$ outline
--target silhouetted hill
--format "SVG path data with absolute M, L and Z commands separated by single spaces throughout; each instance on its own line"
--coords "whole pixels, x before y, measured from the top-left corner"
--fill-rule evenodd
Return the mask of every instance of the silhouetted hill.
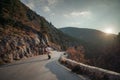
M 93 29 L 83 28 L 77 28 L 71 27 L 67 27 L 65 28 L 61 28 L 60 30 L 64 32 L 66 34 L 72 36 L 72 37 L 80 40 L 80 42 L 84 42 L 84 47 L 86 47 L 86 54 L 90 56 L 88 57 L 93 57 L 93 55 L 96 56 L 102 55 L 100 54 L 103 53 L 102 50 L 107 47 L 113 43 L 116 36 L 117 35 L 111 34 L 107 35 L 107 34 L 101 31 Z M 98 51 L 97 53 L 95 52 Z
M 103 44 L 107 44 L 108 42 L 108 44 L 112 42 L 116 35 L 112 34 L 107 35 L 107 34 L 101 31 L 93 29 L 83 28 L 77 28 L 71 27 L 67 27 L 65 28 L 61 28 L 60 30 L 69 35 L 78 39 L 84 40 L 86 42 L 94 44 L 100 44 L 98 45 Z
M 18 0 L 1 0 L 0 3 L 0 62 L 10 62 L 14 60 L 17 60 L 28 57 L 41 54 L 44 54 L 44 48 L 48 45 L 49 45 L 55 49 L 59 50 L 64 49 L 69 46 L 77 43 L 76 42 L 76 41 L 70 37 L 64 34 L 53 26 L 52 23 L 48 22 L 44 17 L 40 16 L 26 6 Z
M 107 34 L 98 30 L 91 29 L 81 28 L 68 27 L 64 28 L 61 28 L 60 30 L 69 35 L 73 37 L 78 39 L 79 41 L 79 39 L 84 42 L 83 44 L 85 48 L 85 52 L 84 55 L 88 60 L 89 61 L 88 64 L 91 65 L 107 69 L 112 70 L 118 72 L 120 72 L 120 67 L 119 69 L 120 65 L 119 66 L 120 62 L 120 46 L 119 48 L 120 40 L 120 33 L 119 35 L 111 34 Z M 79 58 L 78 56 L 77 61 Z M 75 56 L 77 56 L 76 54 Z

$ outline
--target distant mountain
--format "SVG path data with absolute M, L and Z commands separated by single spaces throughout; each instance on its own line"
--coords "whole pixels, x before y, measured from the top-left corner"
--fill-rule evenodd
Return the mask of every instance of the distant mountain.
M 64 27 L 66 28 L 60 28 L 60 30 L 64 32 L 64 33 L 69 35 L 73 37 L 84 41 L 89 43 L 97 45 L 98 44 L 99 45 L 106 44 L 106 45 L 111 43 L 114 39 L 116 36 L 117 35 L 111 34 L 107 35 L 107 34 L 101 31 L 93 29 L 83 28 L 68 27 Z
M 81 28 L 69 27 L 65 27 L 67 28 L 61 28 L 60 30 L 64 32 L 66 34 L 78 39 L 81 42 L 83 42 L 83 45 L 85 49 L 85 54 L 84 52 L 85 58 L 89 59 L 88 60 L 88 64 L 91 65 L 107 69 L 115 71 L 120 73 L 120 67 L 119 69 L 120 65 L 119 66 L 120 62 L 120 32 L 119 35 L 111 34 L 107 34 L 98 30 L 93 29 Z M 79 60 L 79 57 L 78 58 Z
M 62 32 L 54 27 L 52 24 L 53 23 L 48 22 L 44 17 L 40 16 L 26 6 L 18 0 L 1 0 L 0 3 L 0 63 L 5 62 L 10 62 L 14 60 L 17 60 L 28 57 L 41 54 L 45 54 L 44 53 L 43 49 L 44 51 L 45 46 L 49 45 L 55 49 L 60 50 L 64 49 L 69 46 L 75 44 L 76 44 L 76 40 L 66 35 Z
M 66 34 L 74 38 L 78 39 L 79 42 L 83 43 L 84 48 L 85 46 L 85 52 L 86 50 L 85 56 L 90 59 L 93 59 L 94 57 L 98 57 L 104 53 L 106 48 L 107 47 L 111 46 L 115 41 L 114 40 L 116 37 L 116 35 L 112 34 L 107 35 L 107 34 L 101 31 L 93 29 L 83 28 L 68 27 L 64 27 L 66 28 L 60 28 L 61 31 Z

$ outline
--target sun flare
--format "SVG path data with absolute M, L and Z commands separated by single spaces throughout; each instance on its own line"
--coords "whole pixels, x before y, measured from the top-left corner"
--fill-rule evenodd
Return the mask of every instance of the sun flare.
M 112 28 L 106 28 L 104 31 L 104 32 L 109 34 L 113 33 L 113 32 Z

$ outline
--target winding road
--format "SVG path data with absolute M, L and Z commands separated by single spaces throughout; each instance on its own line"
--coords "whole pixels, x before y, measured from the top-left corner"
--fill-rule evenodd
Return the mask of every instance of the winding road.
M 0 66 L 0 80 L 88 80 L 88 79 L 80 75 L 78 75 L 74 73 L 73 73 L 69 70 L 60 64 L 59 65 L 58 58 L 61 56 L 59 55 L 63 53 L 62 52 L 52 51 L 52 57 L 49 61 L 47 58 L 47 55 L 43 55 L 37 56 L 22 60 L 18 61 L 5 65 Z

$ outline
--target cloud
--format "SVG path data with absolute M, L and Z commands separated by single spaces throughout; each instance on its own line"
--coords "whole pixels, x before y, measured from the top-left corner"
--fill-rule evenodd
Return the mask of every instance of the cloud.
M 51 11 L 49 7 L 48 6 L 44 6 L 43 9 L 44 12 L 48 12 Z
M 35 7 L 34 3 L 30 2 L 26 4 L 30 9 L 34 9 Z
M 49 12 L 55 7 L 58 2 L 58 0 L 39 0 L 39 2 L 35 1 L 38 2 L 36 4 L 39 5 L 44 12 Z M 39 3 L 40 4 L 38 4 L 38 3 Z
M 27 5 L 30 9 L 34 10 L 42 10 L 44 12 L 49 12 L 53 10 L 54 8 L 55 10 L 55 6 L 61 1 L 55 0 L 20 0 Z M 39 11 L 35 11 L 37 12 Z
M 49 6 L 54 5 L 59 1 L 57 0 L 47 0 L 48 2 L 48 4 Z
M 80 26 L 80 22 L 71 22 L 71 24 L 69 25 L 74 26 Z
M 64 28 L 65 26 L 68 27 L 66 26 L 73 27 L 80 27 L 81 25 L 81 23 L 79 22 L 65 22 L 64 24 Z
M 55 14 L 56 13 L 52 13 L 51 16 L 54 16 Z
M 75 12 L 71 12 L 68 14 L 63 14 L 64 17 L 87 17 L 91 16 L 91 12 L 89 11 L 83 11 L 79 12 L 77 11 L 73 11 Z
M 71 17 L 67 14 L 63 14 L 64 17 Z
M 91 13 L 88 11 L 83 11 L 81 12 L 73 12 L 69 14 L 72 16 L 89 16 Z

